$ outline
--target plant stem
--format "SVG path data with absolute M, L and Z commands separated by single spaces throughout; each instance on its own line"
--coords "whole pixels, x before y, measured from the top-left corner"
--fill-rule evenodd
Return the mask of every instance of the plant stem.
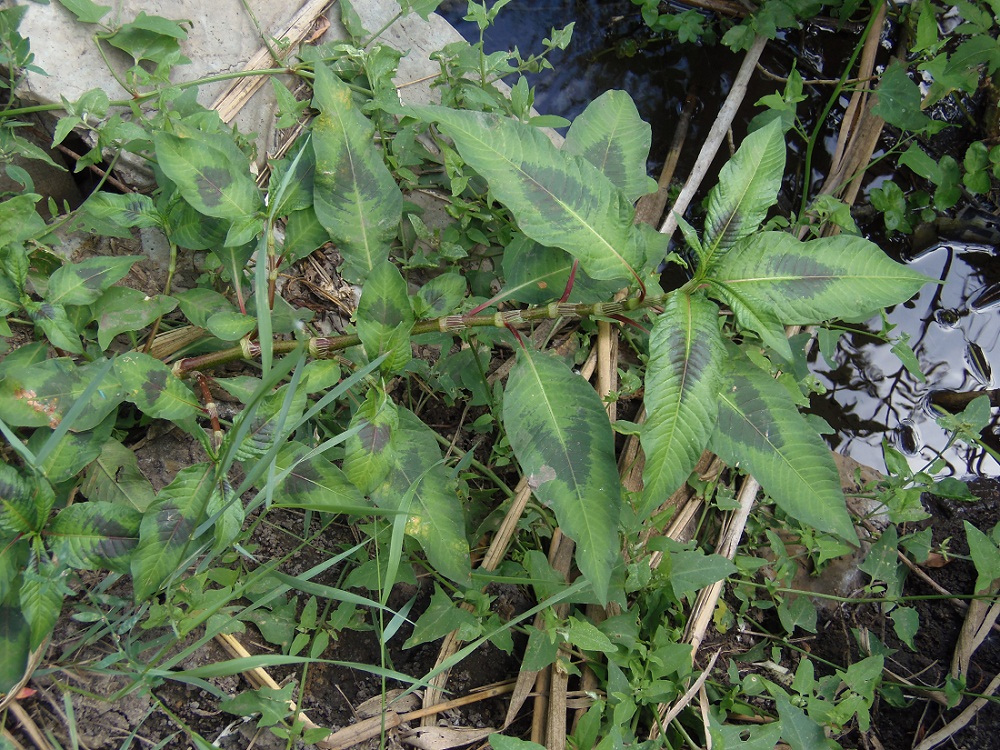
M 816 144 L 820 137 L 821 130 L 826 127 L 829 114 L 834 104 L 839 101 L 840 94 L 845 84 L 850 78 L 850 74 L 857 59 L 865 45 L 867 38 L 872 33 L 875 20 L 883 17 L 878 13 L 880 3 L 872 6 L 872 13 L 864 31 L 845 66 L 839 82 L 834 88 L 822 112 L 817 119 L 811 137 L 807 140 L 803 171 L 803 181 L 802 196 L 799 215 L 803 217 L 809 204 L 811 188 L 811 169 L 813 153 Z
M 991 600 L 994 595 L 964 594 L 905 595 L 895 596 L 847 597 L 787 587 L 771 587 L 766 584 L 747 580 L 728 579 L 731 584 L 765 590 L 772 593 L 780 593 L 802 595 L 847 604 L 870 603 L 874 604 L 891 603 L 902 603 L 914 601 L 962 600 Z
M 482 473 L 489 479 L 505 494 L 507 498 L 513 498 L 515 493 L 498 477 L 494 471 L 477 459 L 471 458 L 470 464 Z M 449 448 L 462 458 L 468 453 L 462 449 L 452 445 L 453 442 L 436 432 L 434 434 L 439 443 L 445 448 Z
M 168 89 L 184 89 L 205 84 L 259 75 L 276 75 L 299 74 L 294 68 L 284 67 L 249 71 L 237 71 L 218 74 L 155 89 L 135 96 L 129 99 L 109 101 L 109 107 L 127 107 L 136 102 L 146 101 L 156 97 Z M 64 111 L 64 105 L 60 102 L 8 109 L 0 111 L 0 119 L 42 112 Z
M 452 333 L 476 327 L 520 327 L 536 321 L 561 317 L 606 317 L 643 308 L 662 305 L 670 295 L 666 294 L 642 299 L 634 298 L 618 302 L 583 304 L 552 303 L 538 307 L 473 316 L 454 315 L 418 322 L 410 331 L 410 336 L 430 333 Z M 182 378 L 196 370 L 205 369 L 241 359 L 257 359 L 261 353 L 261 343 L 245 340 L 240 346 L 216 352 L 178 360 L 173 367 L 174 373 Z M 333 353 L 361 344 L 358 334 L 347 334 L 343 336 L 310 338 L 308 342 L 308 352 L 311 357 L 319 359 L 329 358 Z M 286 354 L 296 349 L 301 342 L 293 340 L 276 340 L 272 342 L 273 354 Z
M 370 38 L 361 45 L 362 49 L 366 49 L 370 45 L 377 39 L 397 21 L 404 16 L 403 11 L 400 11 L 393 16 L 380 28 L 372 34 Z

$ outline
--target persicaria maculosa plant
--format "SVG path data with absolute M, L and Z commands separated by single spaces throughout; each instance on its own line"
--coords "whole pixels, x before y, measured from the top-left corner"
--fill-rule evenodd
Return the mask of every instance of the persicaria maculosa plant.
M 744 352 L 763 347 L 778 366 L 794 358 L 783 327 L 871 313 L 910 298 L 929 279 L 889 259 L 875 244 L 861 237 L 842 235 L 803 242 L 786 233 L 759 230 L 776 199 L 786 159 L 783 135 L 777 119 L 747 137 L 710 193 L 703 233 L 681 223 L 694 260 L 693 279 L 673 293 L 651 298 L 645 288 L 622 306 L 625 310 L 663 308 L 652 316 L 644 399 L 647 418 L 640 437 L 646 456 L 643 494 L 635 507 L 644 518 L 685 481 L 706 448 L 753 475 L 781 510 L 802 522 L 850 541 L 857 540 L 828 448 L 799 411 L 792 394 Z M 576 119 L 561 150 L 536 128 L 496 115 L 430 107 L 406 108 L 404 113 L 431 123 L 450 139 L 462 160 L 487 182 L 490 196 L 509 210 L 522 233 L 539 245 L 535 265 L 564 252 L 579 264 L 580 276 L 590 284 L 580 301 L 596 302 L 590 290 L 605 283 L 622 286 L 650 279 L 666 253 L 662 237 L 633 222 L 632 202 L 655 186 L 643 171 L 650 137 L 627 94 L 609 91 Z M 620 549 L 616 528 L 625 507 L 617 473 L 611 428 L 598 397 L 560 360 L 522 347 L 504 392 L 503 421 L 514 453 L 536 496 L 552 507 L 561 526 L 577 543 L 577 563 L 601 600 L 606 601 Z M 597 305 L 597 315 L 611 312 Z
M 614 91 L 597 98 L 573 123 L 559 148 L 538 128 L 500 114 L 430 106 L 401 107 L 385 81 L 399 57 L 379 47 L 357 55 L 354 88 L 313 52 L 302 53 L 315 75 L 312 129 L 274 166 L 266 199 L 253 180 L 249 159 L 217 116 L 180 94 L 129 144 L 155 161 L 159 189 L 155 196 L 95 194 L 80 211 L 84 226 L 109 234 L 159 227 L 174 250 L 209 250 L 234 299 L 204 287 L 151 296 L 116 284 L 138 258 L 94 258 L 42 275 L 27 248 L 47 234 L 30 195 L 5 202 L 0 293 L 6 313 L 21 309 L 63 356 L 47 360 L 44 345 L 6 358 L 0 383 L 0 415 L 8 439 L 24 428 L 36 433 L 16 446 L 26 469 L 2 471 L 0 599 L 19 603 L 30 632 L 22 646 L 36 649 L 50 631 L 66 591 L 61 578 L 73 567 L 131 572 L 139 602 L 172 583 L 202 553 L 214 554 L 234 543 L 247 516 L 242 493 L 257 486 L 261 505 L 404 520 L 392 527 L 420 547 L 433 571 L 464 586 L 471 582 L 471 556 L 460 487 L 430 426 L 388 395 L 386 383 L 413 370 L 413 340 L 436 334 L 439 344 L 487 327 L 514 328 L 557 316 L 650 320 L 645 372 L 644 491 L 628 499 L 619 479 L 612 428 L 599 396 L 556 355 L 519 345 L 516 362 L 492 407 L 528 485 L 576 544 L 576 562 L 600 601 L 622 600 L 620 527 L 636 528 L 685 480 L 705 448 L 754 475 L 784 513 L 849 541 L 855 538 L 828 449 L 798 410 L 799 388 L 760 366 L 790 367 L 796 361 L 783 327 L 872 312 L 910 298 L 928 279 L 892 261 L 862 237 L 844 235 L 802 242 L 785 233 L 759 231 L 781 182 L 786 149 L 778 120 L 748 136 L 710 194 L 703 232 L 682 225 L 693 266 L 690 282 L 668 295 L 657 290 L 657 270 L 667 253 L 666 237 L 635 221 L 634 201 L 656 187 L 645 171 L 651 133 L 626 93 Z M 430 260 L 399 246 L 405 227 L 421 227 L 399 184 L 416 179 L 417 162 L 437 169 L 459 222 L 490 224 L 501 253 L 490 260 L 500 292 L 490 299 L 473 294 L 466 246 L 440 241 Z M 307 316 L 284 301 L 274 283 L 280 271 L 328 242 L 336 244 L 345 278 L 362 288 L 353 330 L 334 337 L 306 337 L 302 323 Z M 185 468 L 157 495 L 137 481 L 125 493 L 109 477 L 138 475 L 133 454 L 109 436 L 121 406 L 177 425 L 203 444 L 210 460 Z M 201 397 L 183 380 L 198 370 L 246 356 L 260 359 L 260 378 L 217 378 L 244 406 L 222 439 L 204 434 Z M 142 329 L 175 310 L 204 333 L 199 352 L 168 365 L 143 350 L 109 354 L 115 337 Z M 302 441 L 306 425 L 335 403 L 352 403 L 349 426 L 323 445 L 342 452 L 336 462 Z M 88 502 L 51 514 L 53 488 L 83 471 Z M 350 346 L 357 371 L 341 382 L 336 363 L 317 361 Z M 244 462 L 244 485 L 232 489 L 225 479 L 234 462 Z M 427 281 L 414 292 L 411 268 L 424 269 Z M 631 292 L 621 303 L 608 301 L 623 287 Z M 356 91 L 366 86 L 374 95 L 367 103 Z M 439 152 L 423 147 L 427 132 Z

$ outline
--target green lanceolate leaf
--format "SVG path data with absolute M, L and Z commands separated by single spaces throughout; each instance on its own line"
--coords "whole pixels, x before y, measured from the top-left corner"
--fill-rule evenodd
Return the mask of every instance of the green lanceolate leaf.
M 18 683 L 24 674 L 30 653 L 30 629 L 19 607 L 0 602 L 0 694 L 6 694 Z
M 236 313 L 236 309 L 225 296 L 213 290 L 197 287 L 179 293 L 175 296 L 184 315 L 192 325 L 202 328 L 207 328 L 208 319 L 219 312 Z
M 230 547 L 239 534 L 246 519 L 246 510 L 241 500 L 237 497 L 228 481 L 222 481 L 221 490 L 211 495 L 206 511 L 212 524 L 215 541 L 213 549 L 218 552 Z
M 326 67 L 317 64 L 314 86 L 314 106 L 322 113 L 313 121 L 312 142 L 316 163 L 313 200 L 317 217 L 337 245 L 346 262 L 341 274 L 350 281 L 363 281 L 372 268 L 388 258 L 389 244 L 397 234 L 402 214 L 402 195 L 373 141 L 374 127 L 353 101 L 351 90 Z
M 0 317 L 5 317 L 12 312 L 20 308 L 19 292 L 15 284 L 0 269 Z
M 737 571 L 736 567 L 732 561 L 718 554 L 706 554 L 700 550 L 681 550 L 669 554 L 670 561 L 669 580 L 677 599 L 696 593 L 699 589 L 721 580 Z
M 92 193 L 79 209 L 83 223 L 90 230 L 107 235 L 128 236 L 130 228 L 137 227 L 144 228 L 161 226 L 163 221 L 151 197 L 138 193 L 119 194 L 104 192 Z
M 444 133 L 453 139 L 461 157 L 487 180 L 491 193 L 513 213 L 519 228 L 538 243 L 564 249 L 580 260 L 581 267 L 594 279 L 630 280 L 644 262 L 644 244 L 639 232 L 633 225 L 634 212 L 629 198 L 585 158 L 559 151 L 539 129 L 494 114 L 452 110 L 444 107 L 423 106 L 406 108 L 406 113 L 438 123 Z
M 46 296 L 49 302 L 67 305 L 83 305 L 90 304 L 97 300 L 106 289 L 126 275 L 133 264 L 142 258 L 138 256 L 119 256 L 117 257 L 94 257 L 75 264 L 67 264 L 56 270 L 50 279 Z
M 740 467 L 755 478 L 780 508 L 799 521 L 854 542 L 856 534 L 846 508 L 837 470 L 831 458 L 829 449 L 796 408 L 784 387 L 749 363 L 737 362 L 740 371 L 733 373 L 720 393 L 719 417 L 710 448 L 727 464 Z
M 792 361 L 792 351 L 787 339 L 785 330 L 778 318 L 769 311 L 756 306 L 753 300 L 747 299 L 738 289 L 734 289 L 725 284 L 710 279 L 709 294 L 725 302 L 732 310 L 740 328 L 756 333 L 764 344 L 769 347 L 787 362 Z
M 80 340 L 80 335 L 68 318 L 66 311 L 63 305 L 46 302 L 29 301 L 25 302 L 24 307 L 32 321 L 44 332 L 45 336 L 53 346 L 66 352 L 78 354 L 82 354 L 84 350 Z
M 650 354 L 645 383 L 645 404 L 647 420 L 640 435 L 645 456 L 643 508 L 652 510 L 685 482 L 711 437 L 718 413 L 718 393 L 722 380 L 725 349 L 719 329 L 719 308 L 703 296 L 674 293 L 650 333 Z
M 195 530 L 206 518 L 212 495 L 218 492 L 215 469 L 211 464 L 201 463 L 180 470 L 172 482 L 160 492 L 157 500 L 143 515 L 139 530 L 139 542 L 132 554 L 131 567 L 135 600 L 140 603 L 152 596 L 169 577 L 174 574 L 190 552 Z
M 933 133 L 948 125 L 943 122 L 936 122 L 921 110 L 921 93 L 917 84 L 908 77 L 906 65 L 894 60 L 882 74 L 876 93 L 877 100 L 872 108 L 872 112 L 894 126 L 914 132 L 926 131 Z M 935 96 L 936 91 L 941 91 L 941 84 L 936 81 L 930 92 L 930 104 L 934 103 L 940 95 Z
M 149 296 L 138 290 L 127 287 L 111 287 L 93 304 L 93 313 L 98 323 L 98 342 L 102 349 L 107 349 L 113 339 L 121 333 L 140 331 L 155 320 L 173 309 L 177 306 L 177 300 L 172 297 L 161 295 Z
M 293 263 L 309 255 L 328 241 L 329 235 L 326 229 L 319 221 L 314 208 L 311 204 L 308 208 L 295 211 L 289 216 L 286 222 L 284 244 L 282 249 L 286 262 Z
M 50 634 L 61 612 L 63 599 L 66 594 L 72 593 L 63 580 L 63 573 L 50 564 L 45 563 L 37 571 L 31 566 L 24 571 L 20 592 L 20 601 L 21 609 L 30 629 L 30 650 L 38 648 L 46 637 Z
M 111 6 L 102 5 L 95 3 L 91 0 L 59 0 L 60 4 L 76 16 L 79 21 L 83 23 L 96 24 L 111 10 Z
M 35 204 L 42 198 L 38 194 L 30 193 L 22 193 L 5 200 L 0 206 L 0 247 L 17 246 L 30 238 L 37 238 L 46 234 L 48 230 L 45 222 L 35 209 Z M 23 279 L 17 278 L 22 274 L 13 274 L 7 269 L 12 281 L 23 287 Z
M 831 750 L 837 746 L 834 741 L 826 737 L 823 726 L 799 707 L 793 705 L 782 693 L 775 697 L 778 711 L 781 729 L 781 738 L 786 741 L 793 750 Z
M 738 243 L 712 268 L 712 275 L 754 306 L 771 314 L 784 324 L 808 324 L 839 317 L 853 317 L 906 301 L 931 279 L 890 259 L 873 243 L 861 237 L 845 235 L 819 239 L 804 243 L 785 233 L 764 231 Z
M 630 95 L 626 91 L 610 90 L 595 99 L 573 122 L 567 133 L 562 150 L 583 157 L 596 167 L 633 202 L 643 195 L 656 190 L 656 182 L 647 175 L 646 164 L 651 143 L 651 126 L 642 120 Z
M 267 453 L 278 439 L 289 432 L 304 410 L 306 402 L 306 391 L 302 388 L 297 388 L 293 394 L 286 412 L 282 415 L 288 387 L 287 385 L 262 399 L 257 409 L 253 411 L 244 411 L 234 422 L 234 429 L 227 433 L 226 440 L 235 439 L 241 434 L 241 427 L 246 419 L 250 420 L 249 429 L 242 438 L 235 455 L 237 460 L 246 461 L 262 456 Z
M 151 417 L 175 421 L 196 416 L 201 412 L 199 401 L 192 391 L 164 364 L 151 356 L 138 352 L 129 352 L 118 357 L 115 362 L 114 373 L 119 379 L 129 401 L 136 404 L 140 410 Z
M 228 233 L 229 221 L 205 216 L 184 200 L 177 198 L 170 202 L 164 223 L 164 227 L 171 241 L 182 247 L 194 250 L 214 250 L 221 247 Z
M 503 419 L 511 447 L 535 495 L 554 510 L 560 526 L 576 543 L 577 564 L 601 601 L 607 601 L 611 574 L 619 558 L 618 524 L 622 501 L 611 426 L 600 399 L 592 388 L 561 361 L 547 354 L 530 354 L 520 351 L 504 392 Z
M 368 495 L 384 481 L 395 461 L 393 456 L 395 445 L 392 437 L 398 426 L 398 412 L 395 404 L 373 389 L 351 421 L 351 436 L 346 440 L 343 467 L 345 475 L 364 495 Z
M 34 491 L 32 484 L 27 478 L 23 477 L 15 467 L 8 465 L 0 465 L 0 531 L 12 532 L 16 534 L 29 533 L 35 529 L 38 524 L 37 512 L 32 503 Z
M 96 502 L 76 503 L 62 510 L 45 530 L 45 536 L 48 547 L 58 561 L 75 569 L 94 569 L 107 568 L 123 573 L 129 572 L 129 557 L 139 540 L 139 531 L 141 515 L 138 511 L 125 505 Z
M 174 182 L 184 199 L 200 213 L 207 216 L 235 221 L 244 220 L 258 212 L 263 206 L 260 194 L 251 175 L 248 159 L 231 138 L 223 133 L 211 133 L 184 129 L 176 135 L 162 131 L 154 132 L 153 137 L 158 165 L 170 180 Z
M 358 334 L 370 361 L 385 353 L 389 354 L 381 366 L 384 372 L 399 372 L 411 359 L 410 334 L 414 319 L 407 292 L 406 284 L 397 268 L 389 261 L 382 261 L 371 270 L 365 282 L 356 315 Z
M 51 483 L 57 484 L 71 479 L 101 454 L 102 448 L 109 440 L 115 420 L 115 416 L 109 415 L 96 429 L 77 432 L 69 431 L 62 435 L 46 453 L 42 454 L 45 445 L 53 436 L 52 431 L 43 427 L 35 430 L 27 444 L 36 456 L 44 455 L 44 460 L 36 466 Z
M 408 515 L 404 532 L 419 542 L 433 568 L 458 583 L 468 583 L 471 567 L 470 552 L 465 533 L 464 514 L 455 483 L 443 461 L 441 451 L 432 432 L 416 415 L 404 408 L 398 408 L 398 424 L 391 437 L 392 445 L 389 470 L 383 482 L 371 492 L 371 498 L 381 509 L 405 511 Z
M 81 489 L 82 494 L 93 502 L 112 503 L 143 512 L 155 500 L 155 493 L 151 484 L 140 471 L 135 453 L 116 440 L 110 440 L 103 445 L 100 456 L 91 464 L 86 473 Z
M 404 0 L 400 4 L 404 12 L 415 13 L 420 16 L 423 20 L 427 21 L 430 14 L 437 10 L 438 6 L 441 5 L 442 0 Z
M 465 297 L 468 285 L 466 279 L 459 273 L 450 272 L 437 276 L 422 286 L 413 300 L 411 300 L 416 317 L 421 318 L 435 318 L 447 315 L 455 311 Z
M 479 621 L 473 613 L 456 605 L 448 595 L 435 583 L 429 606 L 414 624 L 413 633 L 403 646 L 407 649 L 442 638 L 453 631 L 459 631 L 459 639 L 465 641 L 475 638 L 481 631 Z
M 68 358 L 55 358 L 15 368 L 5 372 L 0 384 L 0 418 L 9 425 L 37 427 L 48 426 L 55 429 L 92 382 L 103 362 L 99 361 L 80 367 Z M 123 400 L 122 388 L 117 378 L 111 373 L 106 373 L 99 387 L 93 390 L 85 409 L 79 412 L 72 426 L 72 430 L 83 431 L 92 429 L 102 422 Z
M 310 449 L 301 443 L 289 442 L 280 450 L 275 467 L 282 472 L 289 470 L 274 501 L 274 507 L 300 508 L 321 512 L 359 514 L 369 513 L 371 508 L 355 485 L 349 481 L 342 470 L 322 455 L 309 455 Z
M 0 604 L 14 600 L 11 594 L 15 587 L 15 581 L 25 568 L 29 559 L 30 549 L 30 544 L 27 538 L 8 532 L 0 532 Z M 0 661 L 4 650 L 0 647 Z
M 785 147 L 780 122 L 775 120 L 747 137 L 732 158 L 721 170 L 718 184 L 710 191 L 702 241 L 705 252 L 704 265 L 708 267 L 737 241 L 749 235 L 756 230 L 765 217 L 768 210 L 775 202 L 785 166 Z
M 206 327 L 208 331 L 221 340 L 226 341 L 237 341 L 255 329 L 257 320 L 251 316 L 228 310 L 222 310 L 212 315 L 206 322 Z
M 315 154 L 308 146 L 311 136 L 307 135 L 302 139 L 297 140 L 293 148 L 285 158 L 273 164 L 272 175 L 269 185 L 268 207 L 270 217 L 279 217 L 288 216 L 299 210 L 312 209 L 313 199 L 315 168 Z M 277 88 L 291 96 L 290 92 L 274 79 Z M 309 105 L 305 102 L 296 102 L 296 107 L 302 108 Z

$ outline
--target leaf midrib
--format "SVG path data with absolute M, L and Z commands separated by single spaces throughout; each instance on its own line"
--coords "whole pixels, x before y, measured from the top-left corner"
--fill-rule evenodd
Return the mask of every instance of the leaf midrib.
M 587 222 L 575 211 L 562 201 L 559 197 L 510 159 L 483 140 L 477 137 L 476 133 L 449 122 L 446 127 L 454 127 L 495 155 L 502 161 L 507 163 L 510 167 L 536 186 L 543 192 L 550 196 L 557 205 L 562 208 L 586 230 L 598 240 L 624 267 L 630 275 L 635 275 L 635 271 L 627 261 L 592 225 Z M 564 248 L 568 251 L 573 252 L 568 248 Z
M 786 458 L 785 453 L 771 441 L 769 437 L 764 433 L 752 422 L 744 411 L 738 407 L 738 405 L 729 398 L 727 394 L 723 391 L 720 395 L 720 399 L 728 405 L 756 433 L 763 439 L 770 448 L 772 453 L 778 455 L 783 463 L 787 465 L 812 496 L 822 502 L 822 497 L 813 487 L 811 482 L 805 478 L 802 474 L 788 458 Z

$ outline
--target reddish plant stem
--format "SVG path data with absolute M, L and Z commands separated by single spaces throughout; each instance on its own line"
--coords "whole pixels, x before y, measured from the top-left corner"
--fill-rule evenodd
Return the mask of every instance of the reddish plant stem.
M 559 301 L 561 303 L 567 302 L 574 286 L 575 278 L 579 265 L 579 259 L 573 261 L 571 269 L 565 288 L 564 292 Z

